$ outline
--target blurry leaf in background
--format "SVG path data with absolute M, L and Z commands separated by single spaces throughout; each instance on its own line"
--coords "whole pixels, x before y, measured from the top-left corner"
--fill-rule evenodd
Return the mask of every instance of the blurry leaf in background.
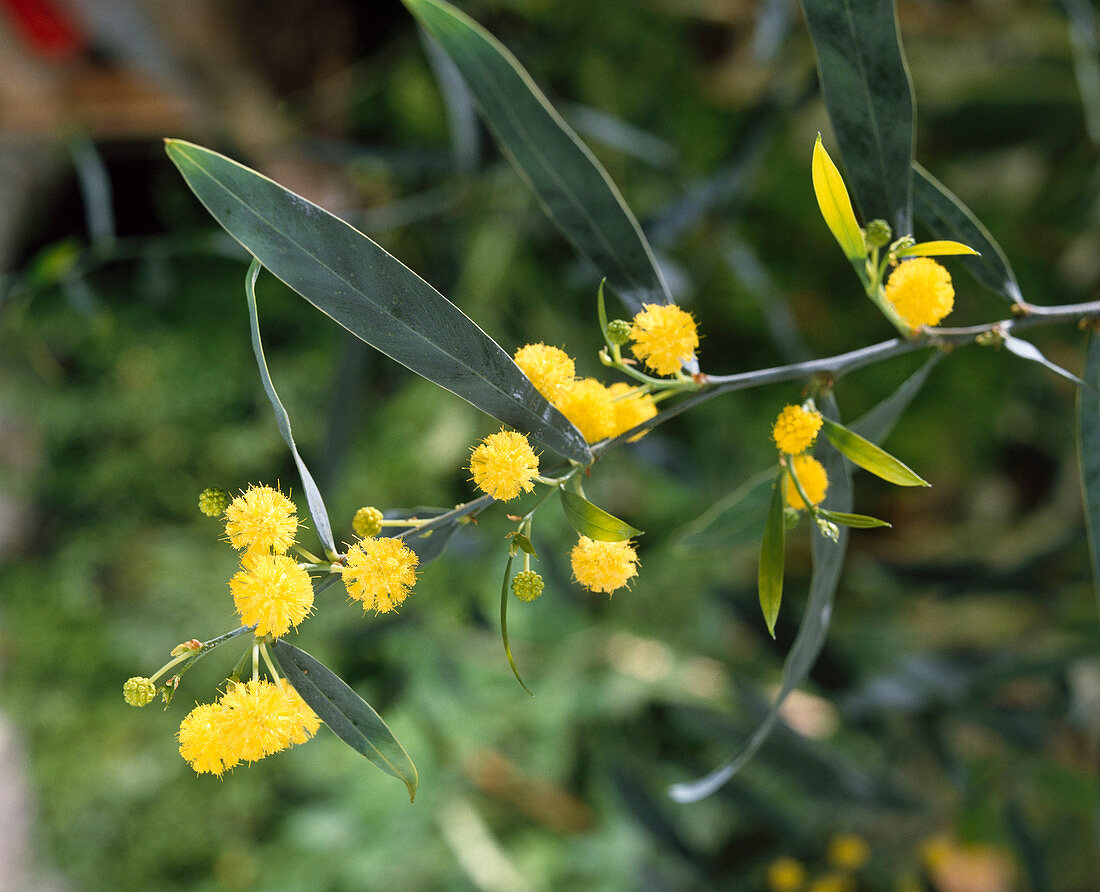
M 1078 392 L 1078 442 L 1080 471 L 1083 489 L 1085 516 L 1090 556 L 1092 561 L 1096 597 L 1100 604 L 1100 399 L 1095 392 L 1083 389 Z M 1085 379 L 1100 388 L 1100 338 L 1093 332 L 1088 341 L 1085 371 Z
M 1024 304 L 1015 275 L 1003 251 L 984 226 L 960 200 L 918 163 L 914 162 L 913 199 L 915 212 L 918 218 L 935 237 L 953 239 L 973 248 L 980 256 L 963 256 L 962 263 L 981 284 L 1015 304 Z
M 466 15 L 441 0 L 404 0 L 405 4 L 452 59 L 476 97 L 485 120 L 509 159 L 538 196 L 547 214 L 581 255 L 588 259 L 634 315 L 646 304 L 671 302 L 671 296 L 650 247 L 635 218 L 601 164 L 555 110 L 512 54 L 494 37 Z
M 817 56 L 822 91 L 847 174 L 846 179 L 865 220 L 886 219 L 898 236 L 912 232 L 911 192 L 914 116 L 912 87 L 900 43 L 893 0 L 801 0 Z

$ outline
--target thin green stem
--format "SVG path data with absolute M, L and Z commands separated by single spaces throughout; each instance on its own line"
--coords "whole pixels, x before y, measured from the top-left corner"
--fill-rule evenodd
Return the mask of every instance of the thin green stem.
M 276 681 L 280 678 L 280 676 L 271 658 L 265 642 L 260 643 L 259 648 L 264 662 L 273 680 Z

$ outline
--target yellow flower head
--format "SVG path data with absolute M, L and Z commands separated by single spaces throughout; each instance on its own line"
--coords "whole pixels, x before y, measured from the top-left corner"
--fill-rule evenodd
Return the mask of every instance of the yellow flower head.
M 856 878 L 852 874 L 841 872 L 832 872 L 814 879 L 807 888 L 807 892 L 856 892 L 857 886 Z
M 197 773 L 212 773 L 221 776 L 226 769 L 238 764 L 240 760 L 230 754 L 223 734 L 225 711 L 220 704 L 204 704 L 196 706 L 182 721 L 177 736 L 180 754 Z
M 807 877 L 807 870 L 800 862 L 789 856 L 782 856 L 773 861 L 768 867 L 766 875 L 767 888 L 772 892 L 797 892 L 802 889 Z
M 791 466 L 811 503 L 816 506 L 824 499 L 828 488 L 828 481 L 827 474 L 822 464 L 810 455 L 798 455 L 791 458 Z M 792 481 L 788 476 L 785 480 L 786 486 L 786 502 L 790 507 L 800 510 L 806 507 L 805 503 L 798 493 Z
M 828 846 L 827 859 L 832 866 L 840 869 L 854 871 L 860 870 L 867 862 L 870 856 L 870 849 L 866 840 L 856 834 L 846 833 L 834 836 L 830 841 Z
M 655 416 L 657 412 L 656 403 L 650 394 L 640 392 L 640 388 L 633 387 L 623 382 L 618 382 L 607 388 L 613 400 L 612 405 L 614 413 L 612 428 L 608 436 L 616 436 Z M 629 439 L 632 443 L 646 434 L 644 432 Z
M 342 577 L 350 597 L 361 601 L 365 609 L 374 609 L 378 614 L 392 611 L 406 599 L 411 588 L 415 583 L 415 573 L 418 562 L 418 556 L 399 540 L 391 537 L 364 539 L 348 549 L 347 564 L 342 570 Z
M 614 428 L 615 414 L 611 392 L 600 382 L 591 378 L 584 378 L 574 382 L 572 386 L 564 392 L 556 406 L 579 430 L 588 443 L 594 443 L 608 437 Z
M 914 330 L 923 325 L 936 325 L 953 310 L 954 292 L 949 272 L 939 263 L 929 257 L 917 257 L 900 263 L 891 275 L 885 286 L 885 296 L 903 320 Z
M 278 680 L 278 684 L 296 713 L 296 723 L 292 731 L 290 739 L 292 744 L 298 744 L 303 743 L 314 735 L 320 727 L 321 722 L 312 709 L 301 697 L 294 687 L 284 678 Z
M 295 543 L 295 535 L 298 524 L 295 505 L 277 489 L 265 486 L 250 486 L 242 495 L 233 500 L 225 511 L 227 536 L 234 549 L 252 551 L 272 551 L 279 554 L 285 553 Z
M 633 319 L 631 338 L 634 343 L 632 349 L 635 356 L 660 375 L 667 376 L 676 374 L 684 363 L 694 359 L 699 342 L 696 324 L 691 314 L 674 305 L 647 304 Z
M 506 501 L 516 498 L 522 492 L 530 492 L 533 488 L 533 482 L 538 473 L 538 459 L 524 434 L 503 430 L 487 437 L 473 449 L 469 466 L 476 486 L 484 492 L 496 499 Z
M 523 346 L 516 351 L 514 358 L 517 365 L 531 381 L 537 390 L 549 401 L 553 403 L 569 388 L 575 375 L 575 361 L 561 349 L 541 343 L 536 343 Z
M 292 558 L 278 554 L 247 553 L 242 560 L 242 568 L 230 581 L 230 588 L 238 614 L 244 626 L 256 624 L 255 636 L 271 635 L 279 638 L 299 624 L 313 609 L 314 591 L 308 575 Z
M 628 580 L 637 575 L 637 555 L 629 541 L 608 542 L 593 540 L 582 535 L 570 554 L 574 579 L 589 591 L 611 593 L 627 584 Z
M 820 412 L 806 410 L 797 405 L 787 405 L 780 413 L 773 428 L 772 436 L 781 451 L 790 454 L 802 453 L 812 445 L 823 423 Z
M 224 712 L 221 722 L 221 729 L 227 753 L 238 761 L 254 762 L 308 738 L 318 726 L 313 724 L 315 717 L 310 718 L 302 713 L 304 704 L 288 685 L 260 680 L 252 680 L 245 683 L 231 683 L 218 702 Z

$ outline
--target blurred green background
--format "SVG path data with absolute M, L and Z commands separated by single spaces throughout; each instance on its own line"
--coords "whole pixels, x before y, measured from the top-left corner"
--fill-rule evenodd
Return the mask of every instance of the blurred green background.
M 229 645 L 192 670 L 171 709 L 131 709 L 119 696 L 126 677 L 154 672 L 180 640 L 211 638 L 235 625 L 227 585 L 237 557 L 195 505 L 201 488 L 279 482 L 298 496 L 297 477 L 260 386 L 248 341 L 243 252 L 216 230 L 163 155 L 160 136 L 184 137 L 235 156 L 355 223 L 458 304 L 508 351 L 535 339 L 567 347 L 583 374 L 599 374 L 594 275 L 577 262 L 482 131 L 442 97 L 416 27 L 399 3 L 206 1 L 174 5 L 94 0 L 55 7 L 59 24 L 37 32 L 6 5 L 0 13 L 0 219 L 0 788 L 9 790 L 1 865 L 13 889 L 763 889 L 773 860 L 792 856 L 832 889 L 1085 890 L 1097 888 L 1100 629 L 1078 493 L 1073 386 L 1002 352 L 969 347 L 945 358 L 886 445 L 935 485 L 916 492 L 857 477 L 856 510 L 889 519 L 894 528 L 853 533 L 829 640 L 805 690 L 788 700 L 783 728 L 720 794 L 693 806 L 672 803 L 666 786 L 712 770 L 742 744 L 770 698 L 800 618 L 810 566 L 806 525 L 789 542 L 787 599 L 772 643 L 755 602 L 756 551 L 762 513 L 719 501 L 774 460 L 769 423 L 800 389 L 780 385 L 718 398 L 600 461 L 587 488 L 594 501 L 643 530 L 637 584 L 607 601 L 569 583 L 570 531 L 554 509 L 542 513 L 534 537 L 548 590 L 537 603 L 510 608 L 513 651 L 535 698 L 515 684 L 501 651 L 496 615 L 509 526 L 500 508 L 460 531 L 396 617 L 365 616 L 332 587 L 293 641 L 337 670 L 386 718 L 421 770 L 417 801 L 323 730 L 315 741 L 218 779 L 195 776 L 177 754 L 174 733 L 191 703 L 208 701 L 238 655 Z M 822 224 L 810 188 L 810 147 L 828 124 L 800 11 L 784 2 L 476 0 L 461 5 L 511 48 L 604 163 L 651 236 L 679 299 L 701 322 L 703 370 L 726 374 L 856 348 L 891 336 Z M 917 158 L 973 208 L 1007 251 L 1030 303 L 1057 304 L 1096 299 L 1100 280 L 1095 11 L 1088 2 L 901 2 L 900 19 L 918 101 Z M 261 319 L 271 371 L 342 540 L 358 507 L 450 506 L 474 495 L 463 468 L 471 442 L 496 428 L 489 418 L 361 345 L 269 277 L 260 284 Z M 844 377 L 836 394 L 849 420 L 891 393 L 925 358 L 915 354 Z M 995 320 L 1006 308 L 956 267 L 956 325 Z M 1056 363 L 1081 372 L 1085 334 L 1067 327 L 1032 338 Z M 848 832 L 868 841 L 871 860 L 846 874 L 828 859 L 830 839 Z

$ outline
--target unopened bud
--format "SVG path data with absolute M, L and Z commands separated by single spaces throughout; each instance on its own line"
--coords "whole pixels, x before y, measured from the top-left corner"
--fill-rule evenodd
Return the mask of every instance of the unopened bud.
M 175 646 L 169 654 L 173 657 L 177 657 L 189 652 L 196 652 L 200 650 L 202 646 L 202 642 L 197 639 L 192 639 Z
M 229 494 L 223 490 L 211 487 L 203 490 L 200 495 L 198 504 L 201 512 L 208 517 L 220 517 L 225 511 L 229 503 Z
M 607 338 L 610 344 L 614 346 L 623 346 L 630 340 L 632 328 L 631 323 L 625 320 L 619 319 L 615 319 L 608 324 L 607 331 Z
M 123 684 L 123 697 L 126 703 L 135 707 L 143 707 L 152 701 L 156 694 L 156 685 L 148 677 L 132 677 Z
M 542 593 L 544 586 L 543 579 L 537 572 L 530 570 L 519 571 L 512 579 L 511 586 L 513 594 L 520 600 L 529 602 L 538 598 Z
M 373 507 L 362 507 L 356 513 L 353 520 L 353 531 L 362 539 L 374 537 L 381 532 L 384 516 L 381 511 Z
M 882 248 L 889 244 L 893 235 L 892 228 L 885 220 L 879 219 L 875 219 L 868 222 L 865 232 L 865 240 L 868 246 L 872 248 Z

